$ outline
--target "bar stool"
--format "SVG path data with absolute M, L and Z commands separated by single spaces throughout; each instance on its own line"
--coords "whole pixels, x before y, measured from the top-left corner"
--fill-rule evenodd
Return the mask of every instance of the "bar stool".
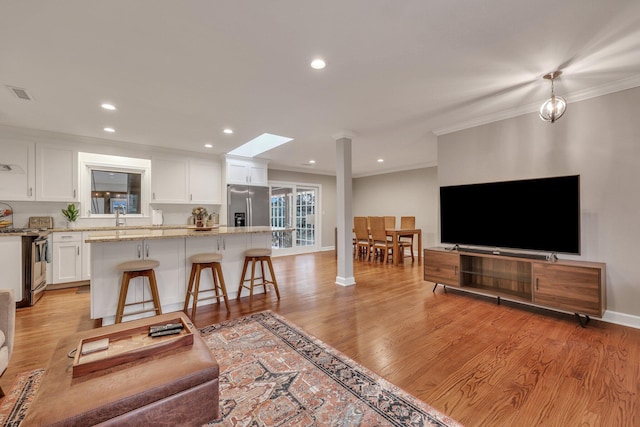
M 159 261 L 150 259 L 144 260 L 136 260 L 121 263 L 117 265 L 117 269 L 123 272 L 116 315 L 115 323 L 121 323 L 123 316 L 128 316 L 148 312 L 154 312 L 157 314 L 162 314 L 160 301 L 154 269 L 160 265 Z M 137 277 L 147 277 L 152 299 L 137 302 L 126 303 L 127 296 L 130 280 Z M 141 310 L 130 312 L 125 314 L 124 310 L 126 306 L 143 305 Z M 153 302 L 154 308 L 144 308 L 144 303 Z
M 188 315 L 189 301 L 193 295 L 193 303 L 190 318 L 195 321 L 198 300 L 203 301 L 216 298 L 218 305 L 220 302 L 220 297 L 223 297 L 227 311 L 230 312 L 226 288 L 220 262 L 224 256 L 219 253 L 200 253 L 189 257 L 192 265 L 188 287 L 183 311 Z M 200 278 L 202 270 L 211 268 L 213 283 L 213 287 L 209 289 L 200 290 Z M 200 293 L 206 293 L 215 291 L 215 295 L 199 298 Z
M 280 299 L 280 295 L 271 260 L 271 249 L 249 249 L 245 251 L 245 258 L 238 291 L 237 299 L 240 299 L 243 287 L 249 289 L 250 293 L 250 305 L 252 302 L 254 286 L 258 286 L 262 285 L 266 294 L 266 284 L 272 284 L 275 290 L 278 300 Z M 262 274 L 261 277 L 255 277 L 256 262 L 259 262 Z M 271 279 L 272 280 L 267 280 L 265 275 L 264 262 L 267 262 Z M 245 279 L 246 272 L 248 268 L 249 263 L 251 263 L 251 276 L 249 279 Z M 244 282 L 250 282 L 250 285 L 245 285 Z M 261 280 L 261 283 L 256 283 L 257 280 Z

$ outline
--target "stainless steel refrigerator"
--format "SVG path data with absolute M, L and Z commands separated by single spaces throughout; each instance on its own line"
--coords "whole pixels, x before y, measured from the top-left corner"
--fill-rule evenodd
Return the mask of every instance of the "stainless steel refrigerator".
M 240 185 L 228 185 L 227 190 L 227 213 L 228 217 L 227 226 L 270 226 L 270 210 L 269 187 Z

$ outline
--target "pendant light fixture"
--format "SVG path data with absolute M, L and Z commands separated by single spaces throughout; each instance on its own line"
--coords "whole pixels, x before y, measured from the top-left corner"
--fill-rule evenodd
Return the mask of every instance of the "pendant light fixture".
M 542 120 L 553 123 L 561 117 L 566 112 L 566 103 L 565 99 L 554 94 L 554 80 L 562 74 L 562 71 L 554 71 L 543 76 L 544 79 L 551 81 L 551 97 L 540 107 L 539 115 Z

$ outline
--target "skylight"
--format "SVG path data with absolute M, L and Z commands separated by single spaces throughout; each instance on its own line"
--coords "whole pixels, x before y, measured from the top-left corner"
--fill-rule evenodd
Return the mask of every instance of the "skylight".
M 246 157 L 253 157 L 291 141 L 294 138 L 290 138 L 267 133 L 263 133 L 263 134 L 251 140 L 239 147 L 229 152 L 228 154 Z

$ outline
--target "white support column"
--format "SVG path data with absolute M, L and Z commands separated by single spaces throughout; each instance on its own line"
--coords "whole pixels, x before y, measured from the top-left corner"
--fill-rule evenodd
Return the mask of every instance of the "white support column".
M 355 280 L 353 272 L 352 239 L 353 234 L 352 230 L 353 226 L 352 203 L 352 163 L 351 144 L 353 134 L 343 132 L 335 136 L 337 148 L 337 168 L 336 172 L 337 200 L 337 251 L 338 255 L 336 284 L 343 286 L 350 286 L 355 285 Z

